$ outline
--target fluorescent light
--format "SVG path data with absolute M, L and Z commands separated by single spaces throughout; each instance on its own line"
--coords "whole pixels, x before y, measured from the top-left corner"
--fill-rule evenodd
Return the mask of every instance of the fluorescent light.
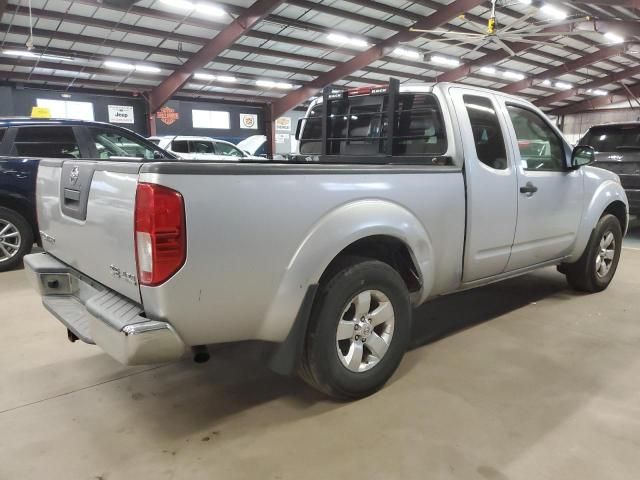
M 221 16 L 226 13 L 223 9 L 217 6 L 211 4 L 205 3 L 199 3 L 195 5 L 196 11 L 203 14 L 211 16 Z
M 257 80 L 255 85 L 265 88 L 290 89 L 295 87 L 291 84 L 283 82 L 277 82 L 269 80 Z
M 134 70 L 144 73 L 160 73 L 162 69 L 153 66 L 145 65 L 136 65 Z
M 235 77 L 231 76 L 218 76 L 217 79 L 219 82 L 232 83 L 237 81 L 237 79 Z
M 73 62 L 75 59 L 72 57 L 62 56 L 47 54 L 42 54 L 26 50 L 12 50 L 3 50 L 4 55 L 21 57 L 32 58 L 47 60 L 69 61 Z
M 551 80 L 547 79 L 545 79 L 542 83 L 543 86 L 547 86 L 548 87 L 552 85 L 552 84 Z
M 196 79 L 208 81 L 212 81 L 216 79 L 215 75 L 210 74 L 206 73 L 196 73 L 192 76 Z
M 368 43 L 364 40 L 359 38 L 349 37 L 345 35 L 337 33 L 331 33 L 327 35 L 327 39 L 335 43 L 340 44 L 348 44 L 353 46 L 362 47 L 367 47 Z
M 449 57 L 445 57 L 440 55 L 433 55 L 430 60 L 434 63 L 449 66 L 455 67 L 460 65 L 460 61 L 457 59 Z
M 494 75 L 496 72 L 496 71 L 495 67 L 487 66 L 485 66 L 480 69 L 480 72 L 490 75 Z
M 169 6 L 173 7 L 182 8 L 180 9 L 190 10 L 194 9 L 195 5 L 191 2 L 187 0 L 160 0 L 162 4 L 163 3 Z
M 420 59 L 421 57 L 421 53 L 415 50 L 407 49 L 402 47 L 398 47 L 393 50 L 393 54 L 398 56 L 410 58 L 415 59 Z
M 3 53 L 4 55 L 15 56 L 36 57 L 40 56 L 32 52 L 28 51 L 10 50 L 4 50 Z
M 556 88 L 563 90 L 568 90 L 573 88 L 573 85 L 565 82 L 556 82 L 555 85 Z
M 114 61 L 106 61 L 102 64 L 108 68 L 120 70 L 125 70 L 130 71 L 135 69 L 134 65 L 122 62 Z
M 612 32 L 605 32 L 604 36 L 609 42 L 615 44 L 622 43 L 626 40 L 623 37 L 616 34 Z
M 589 90 L 586 92 L 596 96 L 604 96 L 608 95 L 608 91 L 604 90 L 596 89 L 592 90 Z
M 526 5 L 531 5 L 532 1 L 533 0 L 519 0 L 520 3 Z
M 546 4 L 540 8 L 540 11 L 551 17 L 557 19 L 562 20 L 567 18 L 567 13 L 563 11 L 552 5 Z
M 524 74 L 518 72 L 508 71 L 504 71 L 503 74 L 504 77 L 510 79 L 518 81 L 523 80 L 526 78 Z

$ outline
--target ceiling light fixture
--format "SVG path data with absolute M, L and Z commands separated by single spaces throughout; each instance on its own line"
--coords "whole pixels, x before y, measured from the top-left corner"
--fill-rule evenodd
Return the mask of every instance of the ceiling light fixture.
M 431 62 L 442 65 L 447 66 L 456 67 L 460 65 L 460 60 L 454 58 L 442 56 L 440 55 L 434 55 L 432 56 L 431 57 Z
M 495 67 L 487 66 L 485 66 L 480 69 L 480 72 L 489 75 L 495 75 L 496 71 Z
M 565 11 L 561 10 L 554 6 L 549 4 L 544 4 L 540 9 L 540 11 L 552 18 L 560 20 L 563 20 L 567 18 L 567 14 Z
M 215 75 L 210 74 L 206 73 L 196 73 L 192 76 L 196 79 L 208 81 L 212 81 L 216 79 Z
M 207 3 L 198 3 L 194 4 L 193 2 L 186 0 L 159 0 L 164 4 L 168 5 L 168 6 L 185 10 L 194 10 L 202 14 L 210 16 L 221 16 L 226 13 L 223 9 L 215 5 Z
M 136 65 L 135 68 L 136 71 L 144 73 L 160 73 L 161 69 L 157 67 L 146 65 Z
M 345 35 L 337 33 L 331 33 L 327 35 L 327 39 L 335 43 L 342 45 L 347 44 L 352 46 L 361 47 L 367 47 L 368 43 L 364 40 L 359 38 L 349 37 Z
M 290 89 L 295 87 L 291 84 L 283 82 L 277 82 L 269 80 L 257 80 L 255 85 L 265 88 Z
M 612 32 L 606 32 L 605 34 L 604 32 L 604 37 L 610 42 L 608 43 L 617 44 L 625 42 L 625 38 Z
M 135 69 L 135 66 L 131 64 L 126 63 L 117 61 L 106 61 L 102 64 L 106 67 L 112 69 L 130 71 Z
M 556 82 L 555 85 L 556 88 L 563 90 L 568 90 L 573 88 L 573 85 L 569 83 L 563 82 Z
M 591 94 L 597 96 L 604 96 L 608 95 L 609 92 L 605 90 L 598 89 L 594 89 L 594 90 L 589 89 L 586 93 Z
M 232 76 L 218 76 L 217 79 L 219 82 L 232 83 L 237 81 L 237 78 Z
M 550 87 L 552 84 L 551 80 L 547 79 L 546 79 L 541 83 L 543 86 Z
M 523 80 L 527 77 L 523 74 L 518 72 L 508 71 L 504 71 L 503 74 L 504 77 L 510 79 L 518 81 Z
M 38 59 L 47 60 L 70 61 L 71 62 L 75 61 L 74 57 L 63 56 L 47 54 L 41 54 L 36 52 L 25 50 L 3 50 L 4 55 L 21 57 Z
M 404 57 L 412 59 L 419 60 L 422 56 L 420 52 L 415 50 L 405 48 L 401 47 L 398 47 L 393 50 L 393 54 L 397 56 Z

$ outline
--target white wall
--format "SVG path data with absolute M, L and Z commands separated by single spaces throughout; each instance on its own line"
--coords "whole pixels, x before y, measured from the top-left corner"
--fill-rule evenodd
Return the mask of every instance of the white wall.
M 633 109 L 627 108 L 623 109 L 599 111 L 598 110 L 576 114 L 566 115 L 564 119 L 564 134 L 572 144 L 576 143 L 586 131 L 590 127 L 597 124 L 619 122 L 636 121 L 640 121 L 640 108 Z

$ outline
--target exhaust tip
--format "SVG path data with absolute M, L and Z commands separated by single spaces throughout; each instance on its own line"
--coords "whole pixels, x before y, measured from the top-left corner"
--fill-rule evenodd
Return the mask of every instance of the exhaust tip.
M 210 355 L 207 346 L 202 345 L 192 346 L 193 360 L 196 363 L 206 363 L 210 359 Z

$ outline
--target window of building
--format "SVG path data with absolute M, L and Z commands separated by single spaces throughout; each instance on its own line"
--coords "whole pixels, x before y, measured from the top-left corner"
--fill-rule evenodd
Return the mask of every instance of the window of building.
M 94 113 L 93 104 L 89 102 L 68 101 L 48 99 L 43 99 L 39 98 L 37 101 L 37 106 L 40 107 L 47 108 L 50 112 L 52 118 L 71 119 L 77 120 L 94 121 Z
M 192 118 L 193 128 L 216 129 L 230 129 L 230 116 L 229 112 L 223 111 L 201 110 L 192 110 Z

